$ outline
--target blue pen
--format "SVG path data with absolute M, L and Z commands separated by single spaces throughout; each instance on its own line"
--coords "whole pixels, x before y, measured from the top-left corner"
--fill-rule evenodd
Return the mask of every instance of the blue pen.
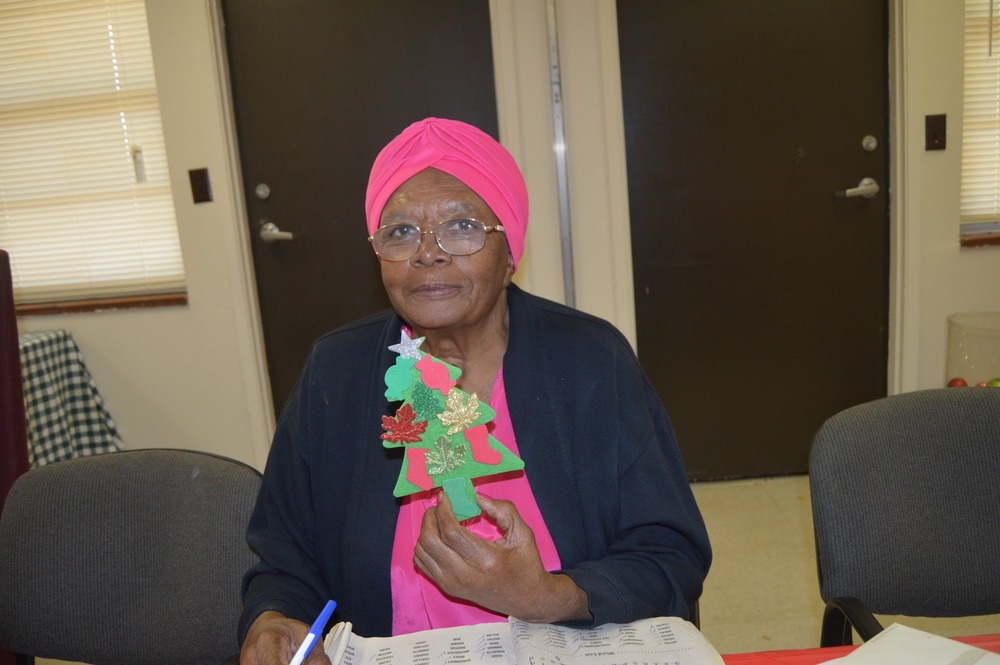
M 300 665 L 309 654 L 334 610 L 336 606 L 336 601 L 329 600 L 320 614 L 309 630 L 306 636 L 291 661 L 289 665 Z

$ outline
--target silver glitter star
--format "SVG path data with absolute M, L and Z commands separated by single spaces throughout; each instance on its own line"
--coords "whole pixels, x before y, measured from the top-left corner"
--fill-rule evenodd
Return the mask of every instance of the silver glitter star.
M 388 348 L 405 358 L 420 359 L 419 347 L 425 341 L 426 337 L 410 338 L 407 332 L 404 329 L 401 333 L 401 338 L 399 344 L 390 345 Z

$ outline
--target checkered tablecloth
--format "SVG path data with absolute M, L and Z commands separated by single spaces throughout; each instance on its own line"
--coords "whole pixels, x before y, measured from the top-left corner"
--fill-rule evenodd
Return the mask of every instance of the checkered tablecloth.
M 29 449 L 29 458 L 33 466 L 90 455 L 121 450 L 123 442 L 84 362 L 81 352 L 72 336 L 65 330 L 19 333 L 20 356 L 24 388 Z

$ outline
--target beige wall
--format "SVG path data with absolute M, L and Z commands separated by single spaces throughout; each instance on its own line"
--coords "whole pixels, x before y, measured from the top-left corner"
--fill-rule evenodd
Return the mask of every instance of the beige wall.
M 960 249 L 955 230 L 959 213 L 962 112 L 963 3 L 929 0 L 895 0 L 905 11 L 896 10 L 899 39 L 894 53 L 897 59 L 895 89 L 898 105 L 895 121 L 898 125 L 895 154 L 896 173 L 893 184 L 894 220 L 894 251 L 892 271 L 895 282 L 893 339 L 897 345 L 892 378 L 900 391 L 939 386 L 944 382 L 947 336 L 946 316 L 959 311 L 1000 311 L 1000 247 Z M 947 113 L 947 150 L 926 152 L 923 143 L 924 115 Z
M 68 328 L 74 334 L 129 447 L 185 447 L 225 454 L 262 467 L 273 423 L 259 333 L 239 180 L 228 123 L 228 103 L 217 67 L 220 57 L 214 42 L 217 25 L 211 0 L 146 0 L 182 246 L 189 280 L 190 304 L 186 307 L 25 318 L 21 329 Z M 944 372 L 947 313 L 966 310 L 1000 310 L 1000 248 L 960 250 L 957 242 L 961 109 L 962 3 L 920 0 L 895 0 L 894 99 L 893 230 L 890 385 L 895 392 L 941 385 Z M 614 321 L 634 342 L 628 217 L 613 0 L 557 0 L 569 159 L 576 263 L 589 268 L 577 271 L 577 306 Z M 501 134 L 526 171 L 534 218 L 557 218 L 553 160 L 544 0 L 494 0 L 492 6 Z M 558 299 L 563 296 L 557 237 L 551 227 L 533 226 L 519 282 L 537 293 Z M 948 114 L 948 151 L 923 151 L 923 115 Z M 192 205 L 186 171 L 204 166 L 210 170 L 215 202 Z
M 176 447 L 203 450 L 233 457 L 262 468 L 273 426 L 269 394 L 257 350 L 259 337 L 251 282 L 243 276 L 248 274 L 240 199 L 230 165 L 224 98 L 214 62 L 213 25 L 207 0 L 150 0 L 147 9 L 173 191 L 189 291 L 189 306 L 25 318 L 20 321 L 21 329 L 67 328 L 73 333 L 128 447 Z M 208 167 L 215 201 L 198 205 L 192 204 L 187 170 Z

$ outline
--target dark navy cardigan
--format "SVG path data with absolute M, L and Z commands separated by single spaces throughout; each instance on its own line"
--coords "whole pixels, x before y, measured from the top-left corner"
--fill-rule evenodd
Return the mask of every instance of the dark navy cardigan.
M 509 412 L 532 490 L 555 543 L 564 571 L 588 594 L 595 625 L 663 615 L 685 616 L 699 595 L 712 558 L 707 533 L 691 491 L 668 416 L 625 338 L 609 323 L 567 307 L 530 295 L 513 285 L 508 288 L 510 335 L 503 370 Z M 381 415 L 392 413 L 384 395 L 383 375 L 397 355 L 386 347 L 399 341 L 402 320 L 389 310 L 333 331 L 315 342 L 297 385 L 280 418 L 247 540 L 263 560 L 246 574 L 240 640 L 256 616 L 269 608 L 310 624 L 329 597 L 339 602 L 333 621 L 350 620 L 356 633 L 365 636 L 391 635 L 390 561 L 399 505 L 392 494 L 402 463 L 401 451 L 381 446 Z

